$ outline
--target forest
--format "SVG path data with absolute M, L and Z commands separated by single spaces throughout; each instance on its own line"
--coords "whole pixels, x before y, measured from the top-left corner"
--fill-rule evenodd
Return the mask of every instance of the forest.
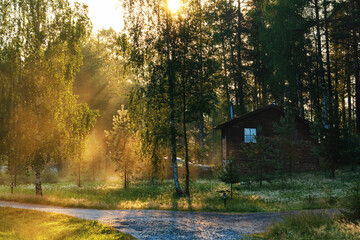
M 190 194 L 190 164 L 221 166 L 221 145 L 220 134 L 214 127 L 231 119 L 231 106 L 234 118 L 274 102 L 288 112 L 311 121 L 314 137 L 319 144 L 317 151 L 324 168 L 332 169 L 332 176 L 340 166 L 359 164 L 360 102 L 359 61 L 360 0 L 184 0 L 170 6 L 170 1 L 144 0 L 121 0 L 124 13 L 124 29 L 120 33 L 108 28 L 93 32 L 86 5 L 71 4 L 66 0 L 1 0 L 0 8 L 0 163 L 5 174 L 16 184 L 17 178 L 34 175 L 36 195 L 42 195 L 41 176 L 51 171 L 64 178 L 70 176 L 77 179 L 80 188 L 82 179 L 105 179 L 112 175 L 121 176 L 125 189 L 129 181 L 138 179 L 157 180 L 172 178 L 177 195 Z M 178 158 L 185 162 L 185 186 L 182 190 L 179 181 Z

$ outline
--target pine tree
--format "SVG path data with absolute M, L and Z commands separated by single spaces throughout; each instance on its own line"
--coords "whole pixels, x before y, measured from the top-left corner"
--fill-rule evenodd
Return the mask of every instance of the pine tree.
M 134 146 L 133 142 L 134 140 L 134 135 L 130 129 L 130 120 L 128 110 L 125 110 L 122 104 L 122 109 L 118 110 L 118 114 L 113 117 L 113 126 L 111 131 L 105 131 L 109 153 L 108 157 L 117 164 L 117 171 L 121 171 L 124 179 L 124 188 L 127 188 L 129 177 L 135 170 L 136 166 L 136 160 L 132 154 Z
M 233 184 L 239 183 L 241 179 L 242 174 L 241 173 L 237 167 L 234 161 L 230 160 L 227 160 L 224 167 L 220 173 L 219 174 L 219 179 L 224 182 L 228 184 L 230 184 L 231 194 L 231 200 L 233 197 Z

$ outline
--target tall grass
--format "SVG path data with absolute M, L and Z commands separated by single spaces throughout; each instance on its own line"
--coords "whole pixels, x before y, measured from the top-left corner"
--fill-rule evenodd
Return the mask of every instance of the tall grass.
M 310 240 L 326 240 L 330 239 L 339 240 L 345 240 L 360 239 L 360 227 L 359 223 L 352 223 L 343 221 L 336 217 L 323 214 L 301 214 L 288 217 L 283 221 L 271 226 L 267 232 L 263 236 L 264 239 L 275 240 L 280 240 L 284 239 L 291 240 L 299 240 L 303 239 Z

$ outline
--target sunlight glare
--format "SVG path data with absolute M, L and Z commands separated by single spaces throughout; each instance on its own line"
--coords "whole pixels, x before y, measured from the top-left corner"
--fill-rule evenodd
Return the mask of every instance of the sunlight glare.
M 112 28 L 118 32 L 122 30 L 124 26 L 123 17 L 123 8 L 118 0 L 106 0 L 102 1 L 96 0 L 69 0 L 70 3 L 73 4 L 76 2 L 82 3 L 88 5 L 88 15 L 93 25 L 95 31 L 99 31 L 103 28 L 105 29 Z
M 168 7 L 171 12 L 176 12 L 180 7 L 180 0 L 168 0 L 167 3 Z

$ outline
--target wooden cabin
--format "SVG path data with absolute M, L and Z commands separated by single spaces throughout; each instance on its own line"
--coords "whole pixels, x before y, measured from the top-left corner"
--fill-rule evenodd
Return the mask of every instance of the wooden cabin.
M 257 133 L 257 126 L 262 126 L 262 134 L 265 138 L 270 139 L 275 137 L 274 128 L 273 130 L 274 123 L 280 123 L 280 118 L 285 115 L 284 110 L 279 106 L 272 104 L 248 113 L 224 123 L 217 126 L 214 128 L 221 130 L 221 138 L 222 148 L 221 157 L 223 161 L 225 160 L 232 159 L 237 162 L 238 167 L 242 165 L 241 162 L 249 161 L 243 152 L 241 152 L 241 144 L 245 142 L 255 142 L 255 137 Z M 312 152 L 309 146 L 303 145 L 304 146 L 299 146 L 301 150 L 300 162 L 295 163 L 295 169 L 301 170 L 305 170 L 317 168 L 319 164 L 318 159 Z M 295 124 L 299 138 L 308 142 L 313 142 L 310 132 L 310 123 L 308 120 L 294 115 L 295 120 Z

